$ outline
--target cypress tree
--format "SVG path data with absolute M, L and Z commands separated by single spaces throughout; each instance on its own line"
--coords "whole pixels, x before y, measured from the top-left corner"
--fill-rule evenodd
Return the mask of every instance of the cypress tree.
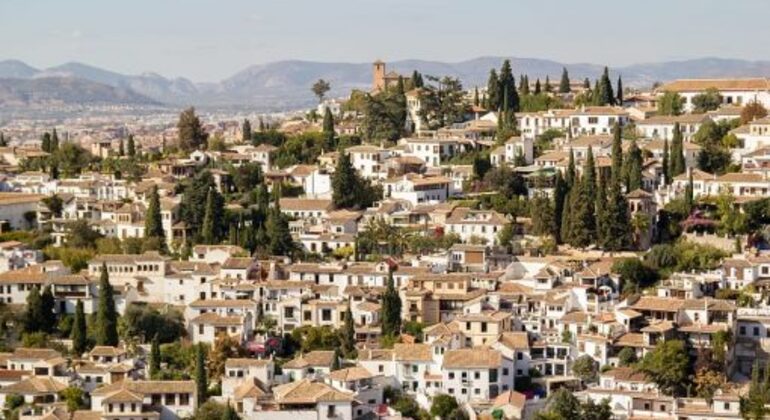
M 523 96 L 524 95 L 529 95 L 530 93 L 530 86 L 529 82 L 528 75 L 523 75 L 522 78 L 523 78 L 523 82 L 521 83 L 520 90 Z
M 501 104 L 500 86 L 500 82 L 497 73 L 495 69 L 491 69 L 488 79 L 487 86 L 487 100 L 490 110 L 499 111 Z
M 157 187 L 154 185 L 150 193 L 149 202 L 146 215 L 145 216 L 145 238 L 158 238 L 162 240 L 165 239 L 165 235 L 162 223 L 160 204 L 160 199 Z
M 626 186 L 628 193 L 642 187 L 642 173 L 643 159 L 641 151 L 637 145 L 635 140 L 632 140 L 629 148 L 626 166 Z
M 53 152 L 57 151 L 59 148 L 59 139 L 56 128 L 54 128 L 51 137 L 50 149 L 52 153 Z
M 597 227 L 596 232 L 597 240 L 597 244 L 603 248 L 605 244 L 605 239 L 609 236 L 608 229 L 609 227 L 607 221 L 608 212 L 607 205 L 607 197 L 605 176 L 600 171 L 598 178 L 598 183 L 596 201 L 595 205 L 596 209 L 596 215 Z
M 51 153 L 51 137 L 50 133 L 46 132 L 42 135 L 41 140 L 41 150 L 48 153 Z
M 615 122 L 613 129 L 613 140 L 611 152 L 612 157 L 611 172 L 611 184 L 619 184 L 621 181 L 621 173 L 623 166 L 621 129 L 619 123 Z
M 569 76 L 566 67 L 564 67 L 563 70 L 561 77 L 559 88 L 559 93 L 568 93 L 571 91 L 570 82 Z
M 264 235 L 264 240 L 260 238 L 257 242 L 258 246 L 263 243 L 267 242 L 268 250 L 271 255 L 288 255 L 293 251 L 294 247 L 293 239 L 289 230 L 288 222 L 285 216 L 281 213 L 280 206 L 277 202 L 270 210 L 265 224 Z
M 153 337 L 151 344 L 150 359 L 149 371 L 151 379 L 157 378 L 158 373 L 160 372 L 161 366 L 161 355 L 158 334 Z
M 545 80 L 544 91 L 548 93 L 551 93 L 552 91 L 552 87 L 550 81 L 549 76 L 547 75 Z
M 683 139 L 680 127 L 678 121 L 674 125 L 673 137 L 672 139 L 670 161 L 671 173 L 672 178 L 680 174 L 685 172 L 686 168 L 683 146 Z
M 603 248 L 608 251 L 619 251 L 627 248 L 630 242 L 630 227 L 627 203 L 625 198 L 622 193 L 619 185 L 612 185 L 609 190 L 608 200 L 606 205 L 604 222 L 606 225 L 604 229 L 605 234 Z
M 50 333 L 55 330 L 57 323 L 57 317 L 54 311 L 55 307 L 55 299 L 52 293 L 51 286 L 47 284 L 44 288 L 40 298 L 41 306 L 41 330 Z
M 356 347 L 355 346 L 355 330 L 353 316 L 349 303 L 346 310 L 342 338 L 342 347 L 344 354 L 347 358 L 355 358 Z
M 479 105 L 480 107 L 480 101 L 478 87 L 475 87 L 474 90 L 474 105 L 478 107 Z
M 252 138 L 252 130 L 250 121 L 248 119 L 244 119 L 243 123 L 242 124 L 242 141 L 245 142 L 251 142 Z
M 26 311 L 24 315 L 24 332 L 29 333 L 37 332 L 41 330 L 43 326 L 42 306 L 42 302 L 39 288 L 35 284 L 29 292 L 26 299 Z
M 615 98 L 608 71 L 608 68 L 605 66 L 603 73 L 600 80 L 599 91 L 599 100 L 598 105 L 615 105 Z
M 686 207 L 688 214 L 692 209 L 694 205 L 694 193 L 693 176 L 691 171 L 688 177 L 688 183 L 685 190 L 685 201 Z
M 535 84 L 534 90 L 534 94 L 537 95 L 541 93 L 541 84 L 539 78 L 537 78 Z
M 119 141 L 119 146 L 118 155 L 122 158 L 125 154 L 124 140 L 121 138 Z
M 70 337 L 72 341 L 73 350 L 77 356 L 83 355 L 87 348 L 87 327 L 83 304 L 82 300 L 78 300 L 76 306 L 72 329 Z
M 222 420 L 240 420 L 240 416 L 237 413 L 233 408 L 228 400 L 223 416 Z
M 422 76 L 417 70 L 414 70 L 411 78 L 412 82 L 414 88 L 422 88 L 424 84 Z
M 575 184 L 576 174 L 576 169 L 575 162 L 574 153 L 572 148 L 570 148 L 568 165 L 566 173 L 566 183 L 568 188 L 571 188 Z
M 557 171 L 555 176 L 554 191 L 554 207 L 555 229 L 555 238 L 558 244 L 562 242 L 562 231 L 564 212 L 565 200 L 567 199 L 568 187 L 562 176 L 561 171 Z
M 333 371 L 340 370 L 341 368 L 341 364 L 340 360 L 342 356 L 340 353 L 340 351 L 339 347 L 335 347 L 333 357 L 331 369 Z
M 401 324 L 401 310 L 402 304 L 401 299 L 395 287 L 392 270 L 389 272 L 386 286 L 386 290 L 382 297 L 381 315 L 382 329 L 382 336 L 395 336 L 400 334 Z
M 351 208 L 359 205 L 358 200 L 360 184 L 359 180 L 352 163 L 349 154 L 342 152 L 339 157 L 335 172 L 332 177 L 332 201 L 335 207 L 340 208 Z
M 662 170 L 664 177 L 664 183 L 668 186 L 671 182 L 671 169 L 669 161 L 669 149 L 668 140 L 664 139 L 662 160 L 661 167 L 662 165 Z
M 583 169 L 582 182 L 584 185 L 584 193 L 586 194 L 586 198 L 590 203 L 594 203 L 596 198 L 596 189 L 597 183 L 595 162 L 591 146 L 588 146 L 587 154 Z
M 117 313 L 115 307 L 113 286 L 110 283 L 106 264 L 103 263 L 100 278 L 99 295 L 96 322 L 96 344 L 106 346 L 116 346 L 119 340 L 117 330 Z
M 127 154 L 130 158 L 134 158 L 136 154 L 135 143 L 134 136 L 129 134 L 128 138 L 127 147 Z
M 0 132 L 0 147 L 7 147 L 8 144 L 7 143 L 6 139 L 4 135 L 4 133 Z
M 586 77 L 583 82 L 583 88 L 587 90 L 590 90 L 591 88 L 591 86 L 589 78 Z
M 208 391 L 208 380 L 205 365 L 205 358 L 203 344 L 198 344 L 196 350 L 195 358 L 196 356 L 195 372 L 194 370 L 197 396 L 197 403 L 199 407 L 208 399 L 207 393 Z
M 334 120 L 333 116 L 329 107 L 326 107 L 325 109 L 322 128 L 322 134 L 324 138 L 324 147 L 328 150 L 336 149 L 335 138 L 335 127 Z M 405 118 L 405 115 L 402 117 Z
M 623 99 L 624 99 L 622 79 L 621 76 L 618 76 L 617 85 L 616 95 L 617 99 L 617 104 L 621 106 L 623 105 Z
M 204 244 L 214 244 L 218 242 L 218 236 L 216 230 L 216 223 L 215 219 L 217 216 L 215 206 L 215 190 L 209 189 L 207 197 L 205 207 L 204 217 L 201 229 L 201 239 Z
M 594 242 L 595 238 L 595 201 L 589 200 L 586 191 L 585 182 L 576 182 L 569 194 L 569 229 L 567 242 L 574 247 L 584 248 Z
M 502 65 L 499 78 L 500 86 L 500 93 L 504 98 L 507 94 L 508 102 L 508 107 L 504 110 L 516 112 L 519 110 L 519 98 L 514 77 L 513 76 L 510 60 L 505 60 Z

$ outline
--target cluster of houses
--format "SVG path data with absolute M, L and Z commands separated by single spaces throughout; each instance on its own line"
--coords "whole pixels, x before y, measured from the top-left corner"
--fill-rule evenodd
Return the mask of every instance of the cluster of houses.
M 400 416 L 386 396 L 389 388 L 400 389 L 425 409 L 437 395 L 451 395 L 472 416 L 530 419 L 544 409 L 548 395 L 563 387 L 598 403 L 607 399 L 617 418 L 740 419 L 741 384 L 717 392 L 711 399 L 666 396 L 649 377 L 621 363 L 619 354 L 627 348 L 640 359 L 665 340 L 684 339 L 692 350 L 712 347 L 717 333 L 729 332 L 729 376 L 749 378 L 755 361 L 770 362 L 766 350 L 770 333 L 770 310 L 763 293 L 770 284 L 770 253 L 751 248 L 725 259 L 715 271 L 674 273 L 641 295 L 622 294 L 623 283 L 611 269 L 618 257 L 591 250 L 554 256 L 512 255 L 500 242 L 500 233 L 518 221 L 496 211 L 469 207 L 460 200 L 474 176 L 473 165 L 454 163 L 457 156 L 488 150 L 492 167 L 507 166 L 527 179 L 566 170 L 571 152 L 579 168 L 591 150 L 598 168 L 611 166 L 612 130 L 616 123 L 635 126 L 644 155 L 642 189 L 626 192 L 630 211 L 655 218 L 659 207 L 682 195 L 691 184 L 694 197 L 715 196 L 728 189 L 740 204 L 770 195 L 770 118 L 757 119 L 732 130 L 740 144 L 730 152 L 742 171 L 718 175 L 696 169 L 700 147 L 691 140 L 703 123 L 740 117 L 740 107 L 754 100 L 770 107 L 770 87 L 765 79 L 676 81 L 659 88 L 680 93 L 689 112 L 694 95 L 715 87 L 725 100 L 723 108 L 704 114 L 657 117 L 636 102 L 616 107 L 585 107 L 516 114 L 520 135 L 498 144 L 492 138 L 497 116 L 476 107 L 470 120 L 431 132 L 419 128 L 420 92 L 406 95 L 415 135 L 390 145 L 363 144 L 346 149 L 358 174 L 382 187 L 382 200 L 356 211 L 333 207 L 331 178 L 340 152 L 323 153 L 316 163 L 276 168 L 274 146 L 233 145 L 226 152 L 200 151 L 154 163 L 140 182 L 86 171 L 74 178 L 52 179 L 46 172 L 11 172 L 26 159 L 45 158 L 45 153 L 22 147 L 0 148 L 0 159 L 7 170 L 0 178 L 0 232 L 50 226 L 54 246 L 65 245 L 72 221 L 84 221 L 101 234 L 119 239 L 142 238 L 151 189 L 158 187 L 166 243 L 175 250 L 192 235 L 180 216 L 181 196 L 174 191 L 177 181 L 193 176 L 210 163 L 259 163 L 269 186 L 287 182 L 302 188 L 304 195 L 279 199 L 294 239 L 316 260 L 299 262 L 276 256 L 258 260 L 236 245 L 196 245 L 184 262 L 152 251 L 133 255 L 95 255 L 81 272 L 73 272 L 60 261 L 45 261 L 42 253 L 19 241 L 0 242 L 0 303 L 22 310 L 31 289 L 50 285 L 58 314 L 72 314 L 80 301 L 87 315 L 96 312 L 101 271 L 107 269 L 120 315 L 135 304 L 174 307 L 183 315 L 187 341 L 211 344 L 225 334 L 247 348 L 266 348 L 265 318 L 270 318 L 276 338 L 302 327 L 343 328 L 348 313 L 352 316 L 358 357 L 341 361 L 333 350 L 302 352 L 280 363 L 266 351 L 256 351 L 256 357 L 227 359 L 217 401 L 233 406 L 242 419 L 356 419 Z M 30 420 L 69 418 L 61 394 L 66 387 L 79 386 L 87 393 L 88 408 L 72 413 L 72 419 L 176 419 L 191 416 L 199 404 L 195 381 L 149 380 L 146 348 L 97 346 L 86 354 L 66 357 L 56 350 L 23 348 L 0 354 L 0 404 L 19 395 L 29 406 L 21 417 Z M 341 250 L 355 250 L 358 239 L 375 222 L 457 236 L 455 245 L 428 253 L 366 261 L 338 258 Z M 382 298 L 390 278 L 399 292 L 402 322 L 423 326 L 421 331 L 402 335 L 393 346 L 382 346 Z M 665 184 L 661 161 L 677 124 L 682 130 L 687 171 Z M 576 359 L 588 356 L 602 369 L 597 380 L 587 384 L 571 370 Z M 759 303 L 750 309 L 714 296 L 717 289 L 743 291 Z M 399 78 L 375 62 L 375 90 L 386 88 Z M 560 130 L 551 150 L 535 151 L 536 140 L 549 130 Z M 233 187 L 228 171 L 211 170 L 217 188 L 224 193 Z M 55 215 L 43 199 L 55 195 L 62 201 Z M 642 250 L 651 244 L 652 225 L 639 241 Z

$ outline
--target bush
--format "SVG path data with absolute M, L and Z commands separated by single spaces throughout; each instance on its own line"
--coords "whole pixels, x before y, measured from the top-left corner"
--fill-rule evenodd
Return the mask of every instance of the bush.
M 616 261 L 612 267 L 612 272 L 620 275 L 622 287 L 624 292 L 633 292 L 650 286 L 659 280 L 659 273 L 654 269 L 650 267 L 637 258 L 625 258 Z
M 445 420 L 454 410 L 458 408 L 458 404 L 455 398 L 452 396 L 444 394 L 439 394 L 434 397 L 431 406 L 430 410 L 430 414 L 435 417 L 437 416 Z

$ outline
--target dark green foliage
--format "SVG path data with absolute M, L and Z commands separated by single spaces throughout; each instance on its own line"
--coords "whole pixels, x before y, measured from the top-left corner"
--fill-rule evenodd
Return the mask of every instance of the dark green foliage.
M 203 222 L 201 230 L 201 241 L 205 244 L 215 244 L 219 242 L 221 238 L 221 230 L 216 228 L 221 224 L 217 223 L 218 217 L 218 213 L 216 205 L 216 190 L 210 189 L 208 192 L 205 206 L 205 210 Z
M 669 153 L 669 149 L 668 140 L 664 138 L 663 154 L 661 163 L 664 177 L 664 181 L 667 186 L 672 183 L 673 179 L 671 175 L 671 170 Z
M 641 149 L 637 145 L 635 140 L 631 140 L 631 144 L 628 150 L 627 158 L 625 161 L 625 173 L 624 177 L 626 182 L 626 191 L 629 192 L 642 188 L 642 176 L 643 158 Z
M 430 413 L 432 416 L 442 418 L 440 419 L 445 419 L 459 406 L 455 398 L 452 396 L 444 394 L 440 394 L 433 397 L 433 400 L 431 404 Z
M 534 235 L 545 236 L 555 236 L 557 232 L 555 214 L 554 208 L 551 199 L 547 196 L 539 194 L 530 199 L 530 216 L 532 220 L 532 232 Z
M 243 123 L 242 124 L 242 140 L 245 144 L 247 142 L 251 142 L 252 136 L 252 129 L 250 121 L 248 119 L 244 119 Z
M 205 350 L 202 344 L 198 344 L 196 347 L 195 358 L 195 367 L 194 374 L 196 386 L 197 403 L 199 407 L 207 401 L 208 397 L 208 378 L 205 366 Z
M 569 77 L 568 72 L 566 68 L 563 68 L 563 70 L 560 81 L 559 88 L 559 93 L 569 93 L 571 90 Z
M 189 152 L 206 146 L 208 135 L 203 128 L 203 126 L 193 107 L 190 107 L 181 113 L 177 124 L 178 134 L 178 143 L 179 147 L 182 151 Z
M 562 176 L 561 171 L 557 171 L 554 186 L 554 210 L 555 236 L 557 243 L 562 243 L 562 229 L 565 207 L 568 191 L 568 186 Z
M 130 158 L 134 158 L 136 155 L 136 147 L 135 143 L 134 136 L 130 134 L 128 137 L 127 148 L 127 154 Z
M 145 305 L 133 304 L 127 307 L 122 318 L 124 327 L 123 334 L 127 337 L 135 337 L 139 338 L 143 341 L 150 339 L 157 338 L 160 344 L 174 342 L 185 335 L 185 326 L 183 316 L 179 311 L 171 309 L 166 310 L 162 313 L 158 310 Z
M 398 292 L 395 287 L 392 271 L 390 270 L 386 286 L 386 290 L 382 297 L 381 313 L 382 327 L 382 335 L 387 336 L 396 336 L 400 334 L 401 324 L 401 313 L 402 303 Z
M 576 359 L 573 363 L 572 368 L 573 374 L 580 378 L 583 383 L 594 383 L 598 378 L 598 363 L 590 355 L 584 354 Z
M 467 110 L 464 100 L 464 92 L 462 84 L 459 79 L 447 76 L 441 78 L 429 77 L 430 84 L 425 85 L 421 94 L 421 101 L 420 116 L 425 122 L 430 129 L 437 129 L 453 123 L 462 122 Z
M 612 267 L 612 272 L 618 274 L 620 277 L 623 290 L 629 292 L 635 292 L 650 286 L 657 282 L 659 278 L 658 272 L 637 258 L 625 258 L 616 261 Z
M 718 109 L 722 102 L 722 97 L 716 88 L 710 88 L 700 94 L 696 95 L 692 98 L 693 110 L 694 113 L 704 113 Z
M 560 419 L 577 419 L 581 418 L 581 408 L 580 403 L 576 397 L 571 392 L 564 388 L 560 388 L 548 398 L 547 407 L 548 411 L 552 412 L 559 416 Z
M 23 319 L 23 331 L 26 333 L 34 333 L 43 329 L 43 324 L 45 321 L 42 311 L 42 301 L 39 288 L 34 285 L 27 295 L 26 304 L 26 310 Z
M 291 255 L 296 248 L 294 241 L 289 230 L 288 221 L 287 217 L 280 211 L 280 206 L 276 203 L 269 211 L 265 226 L 265 232 L 268 239 L 268 252 L 272 255 Z
M 149 368 L 150 378 L 156 378 L 161 368 L 161 356 L 159 340 L 157 334 L 153 339 L 151 343 L 150 360 Z
M 670 159 L 670 170 L 672 178 L 680 174 L 685 172 L 686 168 L 684 153 L 683 138 L 679 124 L 678 122 L 674 124 L 674 128 L 669 159 Z
M 87 326 L 82 299 L 77 301 L 73 324 L 70 337 L 72 341 L 73 350 L 76 355 L 82 355 L 87 349 Z
M 617 99 L 616 104 L 620 106 L 624 105 L 623 104 L 623 94 L 624 96 L 623 89 L 623 85 L 621 76 L 619 76 L 617 81 L 616 98 Z
M 145 219 L 145 231 L 144 236 L 147 238 L 157 238 L 165 240 L 165 234 L 163 228 L 161 215 L 160 200 L 157 187 L 154 185 L 150 193 L 149 202 Z
M 349 154 L 343 152 L 340 154 L 335 172 L 332 178 L 332 201 L 336 208 L 345 208 L 364 209 L 372 205 L 380 196 L 379 190 L 372 186 L 370 183 L 359 176 L 352 164 Z
M 56 303 L 50 285 L 46 285 L 43 289 L 40 298 L 40 311 L 42 324 L 41 325 L 41 331 L 48 333 L 52 333 L 56 329 L 57 321 L 57 317 L 54 311 Z
M 490 72 L 487 84 L 487 95 L 488 109 L 497 111 L 502 101 L 502 96 L 500 92 L 500 82 L 495 69 L 491 69 Z
M 118 315 L 115 308 L 114 295 L 114 291 L 110 282 L 106 264 L 102 264 L 99 286 L 99 295 L 96 318 L 95 331 L 95 340 L 97 345 L 112 346 L 116 346 L 118 343 L 117 321 Z
M 0 147 L 7 147 L 8 145 L 8 138 L 7 140 L 3 132 L 0 132 Z
M 666 340 L 658 344 L 655 349 L 647 353 L 643 359 L 637 365 L 637 369 L 648 376 L 648 378 L 657 384 L 660 390 L 667 395 L 681 395 L 685 391 L 688 380 L 688 375 L 690 371 L 690 362 L 685 343 L 680 340 Z
M 352 312 L 349 304 L 345 313 L 344 325 L 341 338 L 342 350 L 346 358 L 355 358 L 356 353 L 355 340 L 355 326 Z
M 609 77 L 608 69 L 609 68 L 605 67 L 602 75 L 599 81 L 595 104 L 600 106 L 611 105 L 615 105 L 615 101 L 616 99 L 613 90 L 611 81 Z
M 319 100 L 321 103 L 326 94 L 331 88 L 330 83 L 322 79 L 320 79 L 312 85 L 311 90 L 314 94 Z
M 97 240 L 103 237 L 103 235 L 92 229 L 89 225 L 88 221 L 80 219 L 69 223 L 68 226 L 69 230 L 66 239 L 66 243 L 69 247 L 76 248 L 84 248 L 95 249 Z
M 601 248 L 607 251 L 619 251 L 627 248 L 630 243 L 630 227 L 627 202 L 618 183 L 613 183 L 610 187 L 606 202 L 604 206 L 603 212 L 599 214 L 600 219 L 599 223 L 601 232 Z
M 500 102 L 499 107 L 502 111 L 509 112 L 507 111 L 517 112 L 519 109 L 519 96 L 515 84 L 515 80 L 513 76 L 510 60 L 505 60 L 501 68 L 499 77 L 500 95 L 501 102 L 507 95 L 507 104 Z
M 665 92 L 662 96 L 658 98 L 658 106 L 657 111 L 658 115 L 667 115 L 671 116 L 675 115 L 679 115 L 683 112 L 684 106 L 684 98 L 675 92 Z
M 621 173 L 623 166 L 623 160 L 621 128 L 620 124 L 616 122 L 613 127 L 613 140 L 611 152 L 611 185 L 619 185 L 621 181 Z
M 624 347 L 617 355 L 619 361 L 619 365 L 622 367 L 630 366 L 637 362 L 637 357 L 634 348 L 630 347 Z

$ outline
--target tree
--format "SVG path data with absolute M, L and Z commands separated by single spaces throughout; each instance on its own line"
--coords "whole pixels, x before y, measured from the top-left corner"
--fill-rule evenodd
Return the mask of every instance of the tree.
M 42 313 L 42 302 L 39 288 L 35 284 L 29 292 L 26 299 L 26 310 L 23 318 L 24 324 L 24 333 L 33 333 L 42 330 L 44 321 Z
M 671 173 L 671 168 L 670 164 L 668 140 L 664 139 L 662 160 L 661 164 L 664 177 L 664 183 L 669 186 L 673 180 Z
M 122 158 L 125 154 L 124 140 L 121 138 L 119 141 L 118 155 Z
M 332 201 L 336 208 L 346 208 L 363 209 L 369 207 L 378 199 L 379 195 L 378 191 L 367 182 L 359 176 L 352 164 L 349 154 L 342 152 L 337 163 L 336 169 L 332 177 Z
M 534 95 L 538 95 L 541 94 L 542 90 L 541 85 L 539 78 L 537 78 L 535 83 L 534 90 Z
M 683 112 L 684 104 L 684 98 L 675 92 L 664 92 L 664 94 L 658 98 L 658 102 L 657 113 L 660 115 L 665 115 L 672 116 L 679 115 Z
M 573 373 L 585 383 L 594 382 L 597 378 L 598 368 L 598 364 L 590 355 L 582 355 L 575 360 L 572 367 Z
M 562 73 L 560 82 L 559 87 L 559 93 L 568 93 L 571 91 L 570 82 L 569 76 L 566 67 L 564 67 Z
M 87 327 L 83 304 L 82 300 L 78 300 L 76 306 L 72 329 L 70 338 L 72 339 L 72 345 L 74 353 L 78 356 L 82 355 L 87 350 Z
M 659 276 L 656 270 L 646 264 L 637 258 L 624 258 L 614 262 L 611 271 L 620 276 L 622 286 L 624 291 L 629 291 L 633 292 L 650 286 L 658 280 Z
M 424 86 L 420 93 L 421 105 L 419 112 L 419 116 L 427 125 L 430 129 L 437 129 L 456 122 L 461 122 L 466 114 L 467 108 L 465 101 L 465 93 L 459 79 L 447 76 L 440 78 L 428 76 L 428 79 L 431 83 Z
M 621 171 L 623 167 L 622 136 L 620 124 L 616 122 L 613 127 L 613 140 L 611 152 L 611 184 L 620 184 L 621 180 Z
M 598 99 L 597 105 L 603 106 L 608 105 L 615 105 L 615 97 L 612 86 L 611 81 L 609 77 L 608 68 L 605 66 L 604 70 L 599 82 Z
M 56 302 L 51 289 L 51 285 L 46 285 L 43 289 L 40 298 L 41 329 L 43 331 L 47 333 L 51 333 L 55 330 L 57 323 L 57 318 L 54 310 Z
M 552 90 L 552 86 L 550 82 L 549 76 L 546 76 L 545 82 L 543 88 L 543 90 L 547 93 L 551 93 L 553 89 Z
M 395 287 L 392 270 L 389 271 L 385 292 L 382 297 L 381 313 L 382 327 L 382 335 L 396 336 L 400 333 L 401 321 L 401 311 L 402 303 L 398 292 Z
M 134 137 L 131 133 L 128 137 L 127 146 L 127 154 L 130 158 L 134 158 L 136 154 L 136 147 Z
M 620 184 L 613 184 L 610 187 L 603 215 L 601 223 L 602 233 L 602 249 L 609 251 L 619 251 L 628 247 L 630 238 L 629 231 L 629 219 L 627 202 L 621 191 Z
M 216 191 L 212 189 L 209 189 L 206 201 L 205 213 L 203 221 L 201 234 L 202 242 L 206 244 L 214 244 L 219 242 L 219 232 L 217 232 L 215 219 L 217 216 L 215 197 Z
M 686 166 L 684 154 L 683 138 L 680 126 L 677 121 L 674 125 L 672 139 L 670 160 L 671 174 L 672 178 L 686 171 Z
M 177 124 L 178 134 L 178 143 L 181 150 L 185 152 L 189 152 L 198 149 L 207 144 L 208 135 L 205 131 L 202 124 L 193 107 L 190 107 L 181 113 Z
M 51 136 L 51 140 L 50 149 L 51 152 L 55 152 L 59 150 L 59 145 L 60 143 L 58 135 L 56 128 L 53 128 Z
M 8 145 L 8 141 L 5 137 L 4 133 L 2 132 L 0 132 L 0 147 L 7 147 Z
M 562 227 L 564 215 L 564 210 L 568 192 L 568 187 L 560 172 L 562 171 L 557 171 L 554 184 L 554 223 L 555 232 L 554 236 L 558 244 L 562 242 Z
M 280 210 L 280 206 L 277 202 L 270 210 L 265 224 L 265 230 L 268 240 L 268 252 L 272 255 L 290 255 L 295 249 L 294 241 L 289 230 L 288 221 L 286 217 Z
M 349 304 L 346 310 L 341 339 L 342 343 L 342 350 L 346 358 L 355 358 L 356 347 L 355 346 L 355 329 L 352 311 Z
M 748 123 L 757 119 L 763 118 L 767 116 L 768 112 L 766 108 L 760 102 L 756 101 L 751 101 L 743 107 L 741 111 L 741 115 L 740 120 L 742 125 L 748 124 Z
M 625 161 L 626 167 L 625 171 L 626 191 L 630 192 L 642 188 L 642 173 L 643 161 L 642 152 L 635 140 L 631 140 L 631 144 L 628 150 L 628 157 Z
M 226 363 L 228 359 L 242 357 L 246 355 L 245 351 L 237 339 L 226 334 L 220 334 L 216 339 L 213 347 L 207 356 L 207 366 L 208 376 L 214 380 L 218 380 L 224 375 Z
M 99 295 L 96 318 L 95 332 L 96 344 L 106 346 L 117 346 L 119 340 L 117 329 L 117 313 L 115 307 L 113 286 L 110 283 L 106 263 L 102 263 L 99 287 Z
M 518 112 L 519 108 L 519 96 L 515 84 L 515 80 L 513 76 L 510 60 L 505 59 L 501 68 L 499 79 L 501 100 L 507 96 L 508 102 L 506 107 L 500 110 L 507 112 L 509 111 Z M 501 106 L 506 104 L 501 104 Z
M 162 219 L 160 205 L 160 199 L 157 187 L 154 185 L 150 193 L 149 202 L 146 215 L 145 216 L 145 229 L 144 238 L 157 238 L 165 241 L 165 234 L 162 223 Z
M 440 394 L 433 397 L 430 409 L 430 414 L 435 417 L 438 417 L 442 419 L 447 419 L 450 414 L 453 411 L 458 408 L 459 405 L 454 397 L 446 394 Z
M 159 340 L 157 333 L 153 338 L 151 344 L 150 359 L 149 370 L 150 378 L 156 378 L 161 368 L 161 356 Z
M 532 220 L 532 233 L 539 236 L 554 235 L 556 234 L 556 222 L 554 214 L 553 202 L 547 196 L 540 194 L 536 194 L 530 201 L 530 216 Z
M 659 389 L 664 393 L 668 395 L 675 395 L 682 391 L 687 381 L 690 363 L 684 341 L 678 340 L 667 340 L 661 342 L 640 361 L 637 367 L 639 371 L 647 375 L 648 378 L 658 385 Z
M 716 88 L 709 88 L 702 93 L 697 95 L 692 98 L 693 112 L 698 113 L 704 113 L 718 109 L 722 102 L 722 96 Z
M 490 72 L 487 84 L 487 96 L 488 108 L 495 111 L 499 110 L 501 103 L 500 86 L 500 82 L 498 78 L 497 73 L 495 69 L 491 69 Z
M 561 419 L 576 419 L 581 418 L 581 407 L 579 401 L 572 393 L 565 388 L 560 388 L 549 397 L 546 406 L 548 410 L 556 414 Z
M 79 387 L 73 386 L 69 386 L 60 392 L 61 397 L 66 403 L 67 409 L 69 413 L 73 413 L 78 410 L 82 409 L 86 407 L 85 392 Z
M 636 353 L 632 347 L 624 347 L 618 354 L 619 364 L 621 367 L 625 367 L 630 366 L 637 362 Z
M 616 97 L 617 101 L 616 103 L 621 106 L 623 105 L 623 101 L 624 97 L 622 80 L 621 76 L 618 76 L 617 84 Z
M 755 360 L 751 373 L 751 380 L 748 393 L 740 398 L 740 410 L 741 414 L 744 419 L 759 420 L 765 419 L 768 412 L 766 406 L 770 399 L 768 395 L 768 379 L 766 374 L 764 380 L 760 381 L 759 377 L 761 368 L 760 370 L 759 360 Z M 766 365 L 765 372 L 767 372 L 770 366 Z
M 229 400 L 225 407 L 225 411 L 220 419 L 225 420 L 238 420 L 241 418 L 240 417 L 232 406 L 230 405 Z
M 249 142 L 251 142 L 252 138 L 252 129 L 250 121 L 248 119 L 244 119 L 243 123 L 242 124 L 242 140 L 244 143 Z
M 330 89 L 330 83 L 322 79 L 320 79 L 314 83 L 311 88 L 312 91 L 319 101 L 319 103 L 322 102 L 326 94 Z
M 41 136 L 41 150 L 45 152 L 50 153 L 52 152 L 51 147 L 51 137 L 50 133 L 46 132 Z
M 205 364 L 205 352 L 203 344 L 198 344 L 196 348 L 195 357 L 195 367 L 194 374 L 196 385 L 197 404 L 199 408 L 208 398 L 208 379 Z

